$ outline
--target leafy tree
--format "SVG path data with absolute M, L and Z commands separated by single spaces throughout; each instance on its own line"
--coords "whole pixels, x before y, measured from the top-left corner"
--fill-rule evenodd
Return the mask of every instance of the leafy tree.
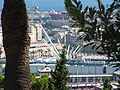
M 54 87 L 55 86 L 51 83 L 52 79 L 52 77 L 51 79 L 48 75 L 44 74 L 43 75 L 42 74 L 40 78 L 35 78 L 32 82 L 31 87 L 32 85 L 32 90 L 55 90 Z
M 30 39 L 28 33 L 28 19 L 27 15 L 26 6 L 24 0 L 4 0 L 4 7 L 2 11 L 2 15 L 1 19 L 3 34 L 3 44 L 6 56 L 5 76 L 5 80 L 4 78 L 5 83 L 4 85 L 5 90 L 30 90 L 30 76 L 29 59 L 29 51 Z
M 68 90 L 68 87 L 66 85 L 69 79 L 68 75 L 69 77 L 68 73 L 69 75 L 69 73 L 67 68 L 65 64 L 67 63 L 66 53 L 65 46 L 64 48 L 59 56 L 61 57 L 59 58 L 61 59 L 57 60 L 55 70 L 56 71 L 52 71 L 52 77 L 54 81 L 55 90 Z
M 80 1 L 76 0 L 65 0 L 65 5 L 67 10 L 70 15 L 70 16 L 74 23 L 74 26 L 78 26 L 80 28 L 80 32 L 84 32 L 84 34 L 80 36 L 80 40 L 82 37 L 86 43 L 86 47 L 88 45 L 92 45 L 92 48 L 98 51 L 97 52 L 97 53 L 107 55 L 109 63 L 111 61 L 120 61 L 120 1 L 118 0 L 114 0 L 112 4 L 108 7 L 106 7 L 102 4 L 101 0 L 98 0 L 99 10 L 94 7 L 86 7 L 84 10 L 82 7 L 82 3 Z M 120 67 L 120 64 L 118 63 L 116 63 L 115 66 Z
M 0 88 L 4 88 L 4 75 L 0 74 Z
M 30 73 L 31 83 L 30 83 L 32 86 L 32 82 L 33 84 L 36 78 L 36 74 L 34 73 Z
M 112 90 L 112 85 L 110 84 L 111 82 L 110 83 L 110 78 L 105 78 L 103 84 L 103 89 L 101 90 Z

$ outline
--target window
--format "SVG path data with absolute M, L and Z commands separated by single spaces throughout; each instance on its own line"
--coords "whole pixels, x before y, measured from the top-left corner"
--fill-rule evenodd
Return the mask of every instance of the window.
M 81 80 L 81 82 L 86 82 L 86 77 L 82 77 Z
M 70 78 L 68 81 L 68 83 L 72 83 L 72 79 L 74 78 Z
M 104 81 L 106 77 L 102 77 L 102 81 Z
M 75 76 L 73 79 L 72 77 L 72 82 L 75 83 L 77 82 L 77 78 Z
M 88 82 L 93 82 L 93 77 L 88 77 Z
M 95 77 L 95 82 L 100 82 L 100 77 Z

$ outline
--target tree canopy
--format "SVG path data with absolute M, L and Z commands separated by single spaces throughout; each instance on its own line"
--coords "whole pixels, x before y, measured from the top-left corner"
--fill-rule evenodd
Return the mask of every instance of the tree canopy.
M 39 78 L 34 78 L 34 76 L 36 75 L 32 74 L 32 80 L 31 84 L 32 90 L 55 90 L 54 87 L 53 83 L 52 82 L 52 78 L 51 78 L 46 74 L 41 75 L 41 77 Z
M 111 5 L 107 6 L 105 6 L 100 2 L 98 2 L 99 6 L 99 9 L 97 9 L 94 7 L 85 7 L 83 10 L 82 3 L 80 1 L 76 0 L 65 0 L 65 3 L 66 9 L 69 14 L 71 18 L 74 23 L 73 27 L 74 26 L 76 26 L 80 28 L 79 32 L 84 32 L 84 34 L 80 36 L 80 40 L 82 37 L 86 43 L 86 45 L 92 45 L 92 48 L 98 51 L 97 52 L 97 53 L 107 55 L 108 59 L 108 61 L 120 61 L 120 1 L 118 0 L 114 0 Z M 116 63 L 115 66 L 119 67 L 120 65 L 119 63 Z

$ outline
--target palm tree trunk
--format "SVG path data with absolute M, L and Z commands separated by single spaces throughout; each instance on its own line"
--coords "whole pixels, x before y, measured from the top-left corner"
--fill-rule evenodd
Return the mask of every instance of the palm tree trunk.
M 29 61 L 29 49 L 30 39 L 28 35 L 28 27 L 26 7 L 24 0 L 4 0 L 4 7 L 2 11 L 2 21 L 3 39 L 3 45 L 5 50 L 6 58 L 5 76 L 5 90 L 30 90 L 30 81 L 29 74 L 30 76 Z

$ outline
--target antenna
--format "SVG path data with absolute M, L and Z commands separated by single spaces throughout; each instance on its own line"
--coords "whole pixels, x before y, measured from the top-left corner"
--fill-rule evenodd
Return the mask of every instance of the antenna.
M 34 17 L 34 16 L 36 12 L 37 6 L 35 4 L 35 0 L 32 0 L 32 5 L 31 18 L 32 22 Z

